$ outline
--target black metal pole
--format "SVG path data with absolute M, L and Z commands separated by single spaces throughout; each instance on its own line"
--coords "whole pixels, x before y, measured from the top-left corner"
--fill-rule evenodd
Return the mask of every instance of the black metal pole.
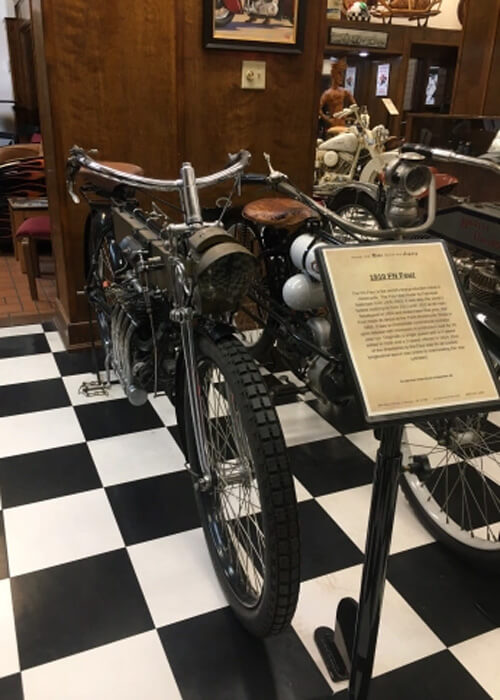
M 367 700 L 372 673 L 386 576 L 387 565 L 393 528 L 399 478 L 402 459 L 401 454 L 402 426 L 392 426 L 381 429 L 381 441 L 377 454 L 365 554 L 358 613 L 356 622 L 349 690 L 349 700 Z

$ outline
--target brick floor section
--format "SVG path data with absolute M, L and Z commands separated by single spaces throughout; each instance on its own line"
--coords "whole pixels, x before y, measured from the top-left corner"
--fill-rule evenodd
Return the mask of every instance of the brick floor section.
M 40 255 L 40 264 L 42 277 L 37 279 L 39 301 L 33 301 L 30 294 L 27 276 L 21 270 L 19 263 L 12 254 L 0 254 L 0 325 L 4 326 L 24 322 L 38 321 L 52 316 L 55 311 L 56 286 L 54 260 L 51 256 Z

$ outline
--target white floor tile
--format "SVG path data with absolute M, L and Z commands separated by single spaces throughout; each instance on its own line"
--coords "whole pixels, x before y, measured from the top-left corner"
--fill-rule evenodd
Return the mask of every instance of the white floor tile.
M 84 437 L 78 420 L 72 406 L 56 409 L 0 418 L 0 458 L 18 454 L 59 447 L 84 441 Z
M 4 518 L 10 569 L 10 574 L 14 576 L 113 550 L 125 546 L 105 492 L 102 488 L 90 491 L 8 509 L 4 511 Z
M 373 430 L 368 430 L 355 433 L 347 434 L 344 436 L 348 439 L 361 451 L 367 456 L 374 461 L 376 460 L 376 456 L 380 443 L 375 437 Z
M 91 373 L 85 373 L 63 377 L 64 383 L 72 404 L 73 405 L 87 405 L 87 404 L 124 398 L 125 395 L 120 384 L 112 384 L 107 390 L 107 394 L 87 397 L 84 393 L 79 392 L 83 382 L 92 382 L 96 380 L 96 375 Z M 102 372 L 101 379 L 105 380 L 105 374 Z
M 500 627 L 492 631 L 468 640 L 450 648 L 450 650 L 453 654 L 492 698 L 500 698 L 500 666 L 499 662 L 500 648 Z
M 176 425 L 177 423 L 175 408 L 166 395 L 160 395 L 155 398 L 152 393 L 149 397 L 149 401 L 165 425 L 168 426 Z
M 8 676 L 19 671 L 19 662 L 14 619 L 11 594 L 10 579 L 5 579 L 0 581 L 0 677 Z
M 310 493 L 296 477 L 293 477 L 296 493 L 297 501 L 300 502 L 314 498 Z
M 0 359 L 0 385 L 7 385 L 56 378 L 60 377 L 60 373 L 53 356 L 50 352 L 31 355 Z
M 282 427 L 286 443 L 289 446 L 340 436 L 338 432 L 325 420 L 309 406 L 302 401 L 277 407 L 277 411 Z
M 444 646 L 437 637 L 427 626 L 391 585 L 387 583 L 385 589 L 384 603 L 382 612 L 380 630 L 375 661 L 374 675 L 380 675 L 442 650 Z M 297 611 L 293 621 L 293 627 L 326 678 L 331 683 L 326 669 L 314 641 L 314 631 L 319 626 L 331 626 L 340 600 L 345 597 L 359 598 L 362 567 L 361 565 L 302 583 Z M 337 691 L 346 686 L 346 682 L 331 686 Z
M 0 328 L 0 338 L 25 335 L 39 334 L 44 332 L 41 324 L 31 324 L 27 325 L 24 325 Z
M 24 700 L 180 700 L 181 696 L 156 631 L 151 631 L 30 669 L 23 673 Z
M 131 559 L 155 624 L 157 627 L 169 624 L 226 606 L 227 602 L 217 581 L 211 562 L 202 530 L 196 529 L 132 546 L 128 548 Z
M 360 550 L 364 552 L 372 490 L 371 484 L 330 494 L 316 499 L 320 504 L 357 546 Z M 391 548 L 391 553 L 399 552 L 412 548 L 422 546 L 434 541 L 432 537 L 419 522 L 402 493 L 399 491 Z
M 58 331 L 53 331 L 49 332 L 46 332 L 46 338 L 50 348 L 52 352 L 59 352 L 66 351 L 66 348 L 62 339 Z
M 166 428 L 161 428 L 130 434 L 111 437 L 89 442 L 88 446 L 104 486 L 116 484 L 173 472 L 184 469 L 185 459 L 183 454 L 174 439 Z

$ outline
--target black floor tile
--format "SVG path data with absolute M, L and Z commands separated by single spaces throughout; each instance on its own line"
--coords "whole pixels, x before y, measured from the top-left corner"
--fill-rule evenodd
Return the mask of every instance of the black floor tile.
M 500 599 L 498 595 L 498 575 L 490 574 L 477 570 L 463 562 L 439 544 L 435 543 L 390 556 L 388 571 L 388 579 L 391 583 L 427 624 L 448 647 L 491 630 L 500 625 Z
M 333 696 L 329 687 L 293 629 L 289 629 L 279 636 L 263 641 L 249 635 L 237 621 L 230 610 L 226 608 L 162 628 L 159 634 L 180 691 L 184 700 L 278 700 L 315 700 Z
M 170 426 L 167 426 L 167 429 L 172 436 L 176 442 L 181 451 L 184 452 L 184 446 L 182 442 L 181 433 L 180 429 L 178 425 L 174 425 Z
M 301 547 L 301 580 L 303 581 L 356 565 L 363 561 L 362 553 L 321 507 L 316 501 L 311 500 L 299 503 L 299 516 Z
M 5 530 L 3 517 L 3 513 L 4 512 L 0 511 L 0 579 L 4 579 L 9 576 L 5 534 Z M 0 692 L 0 698 L 2 697 Z
M 490 696 L 482 688 L 450 652 L 446 650 L 372 679 L 369 700 L 491 700 Z M 336 700 L 348 700 L 348 693 L 345 691 L 334 696 Z
M 361 409 L 358 402 L 354 400 L 349 401 L 346 405 L 337 405 L 329 403 L 324 403 L 315 398 L 306 403 L 333 426 L 337 430 L 344 435 L 369 429 L 369 427 L 364 420 Z
M 29 382 L 18 384 L 0 386 L 0 417 L 53 409 L 59 408 L 70 405 L 70 401 L 64 384 L 61 379 L 50 379 L 41 381 Z
M 21 673 L 17 673 L 6 677 L 0 678 L 0 696 L 1 700 L 24 700 L 22 685 Z
M 54 353 L 54 357 L 59 369 L 61 375 L 65 376 L 84 373 L 94 373 L 96 368 L 92 350 L 86 350 L 64 351 Z M 97 352 L 99 370 L 104 370 L 104 355 L 99 348 Z
M 25 669 L 146 631 L 154 627 L 126 549 L 123 549 L 13 578 L 11 582 L 21 668 Z
M 194 498 L 192 480 L 187 472 L 183 471 L 108 487 L 106 490 L 117 521 L 126 544 L 129 545 L 199 527 L 200 522 Z
M 0 459 L 0 489 L 3 507 L 7 508 L 43 500 L 72 494 L 100 487 L 101 482 L 86 443 L 73 445 Z
M 49 353 L 50 349 L 48 343 L 44 334 L 34 334 L 32 335 L 10 336 L 0 339 L 0 359 L 43 353 Z
M 293 473 L 309 491 L 314 497 L 371 483 L 373 479 L 373 462 L 350 441 L 343 437 L 337 437 L 324 440 L 301 444 L 288 448 L 288 455 Z
M 132 406 L 126 398 L 75 406 L 75 410 L 86 439 L 92 440 L 124 434 L 164 427 L 163 422 L 149 402 L 140 407 Z
M 42 322 L 42 326 L 44 331 L 47 332 L 52 332 L 57 330 L 57 328 L 54 321 L 51 320 L 49 321 Z

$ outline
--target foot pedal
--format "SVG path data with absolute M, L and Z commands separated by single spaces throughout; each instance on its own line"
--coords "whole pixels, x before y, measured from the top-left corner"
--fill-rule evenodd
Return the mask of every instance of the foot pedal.
M 335 630 L 327 627 L 320 627 L 315 630 L 314 637 L 316 644 L 330 676 L 334 682 L 349 680 L 351 671 L 353 642 L 358 606 L 357 602 L 351 598 L 345 598 L 340 601 L 337 611 Z
M 78 393 L 83 395 L 88 398 L 99 396 L 109 396 L 109 386 L 105 384 L 100 381 L 94 380 L 95 381 L 83 382 L 79 388 Z

